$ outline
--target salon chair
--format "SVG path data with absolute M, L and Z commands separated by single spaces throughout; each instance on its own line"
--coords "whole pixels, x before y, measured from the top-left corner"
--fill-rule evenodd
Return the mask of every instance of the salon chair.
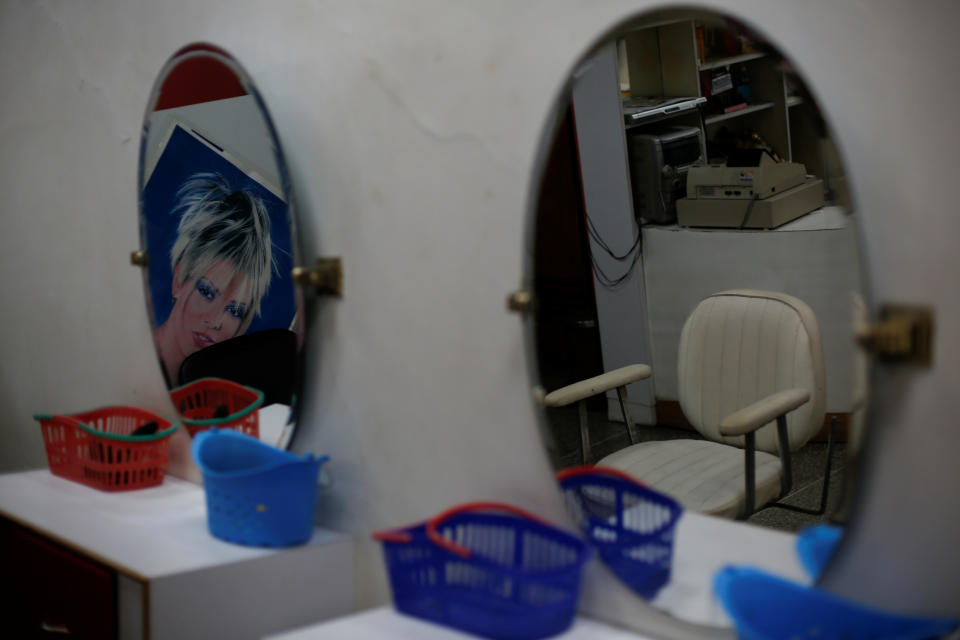
M 581 442 L 581 460 L 585 465 L 591 461 L 591 452 L 587 407 L 587 401 L 590 397 L 616 389 L 620 406 L 624 417 L 626 433 L 632 445 L 636 442 L 634 427 L 626 400 L 626 386 L 633 382 L 648 378 L 652 371 L 648 364 L 633 364 L 597 376 L 568 385 L 544 395 L 540 401 L 547 407 L 564 407 L 576 402 L 578 406 Z
M 764 505 L 816 513 L 773 502 L 789 493 L 793 482 L 789 452 L 797 450 L 821 429 L 825 413 L 825 374 L 820 334 L 814 313 L 805 302 L 783 293 L 749 290 L 734 290 L 714 294 L 700 302 L 687 318 L 681 334 L 678 364 L 679 401 L 685 417 L 704 438 L 638 442 L 598 460 L 597 465 L 619 469 L 679 501 L 686 509 L 726 517 L 746 518 Z M 825 508 L 825 493 L 819 512 Z M 625 412 L 628 431 L 631 421 Z

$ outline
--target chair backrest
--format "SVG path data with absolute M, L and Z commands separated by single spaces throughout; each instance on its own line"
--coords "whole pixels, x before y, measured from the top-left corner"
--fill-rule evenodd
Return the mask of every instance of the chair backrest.
M 795 297 L 780 293 L 754 290 L 731 290 L 712 295 L 700 302 L 687 319 L 681 334 L 678 365 L 678 388 L 681 407 L 687 419 L 707 439 L 743 447 L 743 437 L 732 438 L 719 435 L 719 424 L 727 415 L 775 392 L 790 388 L 801 387 L 810 390 L 810 401 L 787 415 L 790 449 L 795 451 L 817 433 L 823 424 L 826 400 L 824 364 L 820 334 L 815 315 L 808 305 Z M 773 422 L 757 431 L 757 450 L 778 454 L 776 427 Z

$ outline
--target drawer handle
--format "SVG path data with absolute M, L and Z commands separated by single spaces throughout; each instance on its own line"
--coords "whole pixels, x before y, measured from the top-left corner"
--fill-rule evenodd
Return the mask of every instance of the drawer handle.
M 41 627 L 43 631 L 49 633 L 64 634 L 68 635 L 71 633 L 68 627 L 61 625 L 50 624 L 45 621 L 41 621 Z

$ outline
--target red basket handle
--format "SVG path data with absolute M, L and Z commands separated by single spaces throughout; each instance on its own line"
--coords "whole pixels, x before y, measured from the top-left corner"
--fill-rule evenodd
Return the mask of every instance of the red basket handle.
M 409 544 L 412 540 L 412 536 L 407 532 L 399 530 L 378 530 L 370 534 L 372 538 L 380 542 L 394 543 Z
M 42 419 L 47 419 L 53 422 L 63 422 L 79 428 L 81 422 L 75 418 L 71 416 L 59 414 L 54 414 L 52 415 L 42 416 Z
M 545 526 L 550 527 L 554 526 L 542 518 L 523 509 L 509 504 L 496 502 L 470 502 L 450 508 L 428 520 L 426 527 L 426 536 L 436 545 L 448 551 L 464 558 L 469 558 L 472 554 L 471 549 L 447 539 L 440 535 L 437 528 L 443 521 L 461 513 L 472 511 L 501 511 L 524 518 Z
M 562 482 L 570 478 L 593 474 L 599 474 L 606 475 L 629 482 L 643 488 L 648 488 L 645 484 L 623 471 L 616 468 L 588 465 L 579 465 L 562 470 L 555 475 L 558 482 Z

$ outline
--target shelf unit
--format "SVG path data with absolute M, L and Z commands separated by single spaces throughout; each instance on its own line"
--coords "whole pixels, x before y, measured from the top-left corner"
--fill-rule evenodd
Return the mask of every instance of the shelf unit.
M 742 63 L 761 58 L 767 55 L 761 52 L 752 52 L 718 59 L 707 62 L 701 62 L 699 65 L 699 71 L 709 70 L 725 66 Z
M 705 117 L 704 123 L 708 126 L 731 119 L 737 118 L 767 109 L 773 108 L 777 105 L 773 102 L 764 102 L 762 103 L 749 105 L 743 108 L 732 111 L 727 113 L 717 114 Z
M 830 139 L 819 134 L 820 117 L 815 106 L 782 69 L 783 61 L 765 47 L 714 59 L 701 59 L 697 35 L 699 16 L 694 11 L 662 12 L 632 25 L 623 38 L 625 56 L 621 60 L 628 70 L 620 76 L 628 79 L 632 96 L 705 97 L 710 93 L 702 85 L 708 72 L 728 67 L 737 72 L 745 71 L 750 79 L 750 99 L 745 107 L 723 113 L 710 112 L 705 104 L 699 112 L 695 110 L 643 120 L 626 126 L 631 129 L 670 119 L 676 124 L 702 127 L 707 150 L 713 151 L 718 137 L 737 137 L 746 132 L 757 133 L 781 158 L 805 164 L 809 172 L 825 179 L 829 195 L 831 183 L 831 172 L 839 168 L 839 164 L 828 161 L 837 155 Z M 713 153 L 709 160 L 722 160 L 722 156 Z

